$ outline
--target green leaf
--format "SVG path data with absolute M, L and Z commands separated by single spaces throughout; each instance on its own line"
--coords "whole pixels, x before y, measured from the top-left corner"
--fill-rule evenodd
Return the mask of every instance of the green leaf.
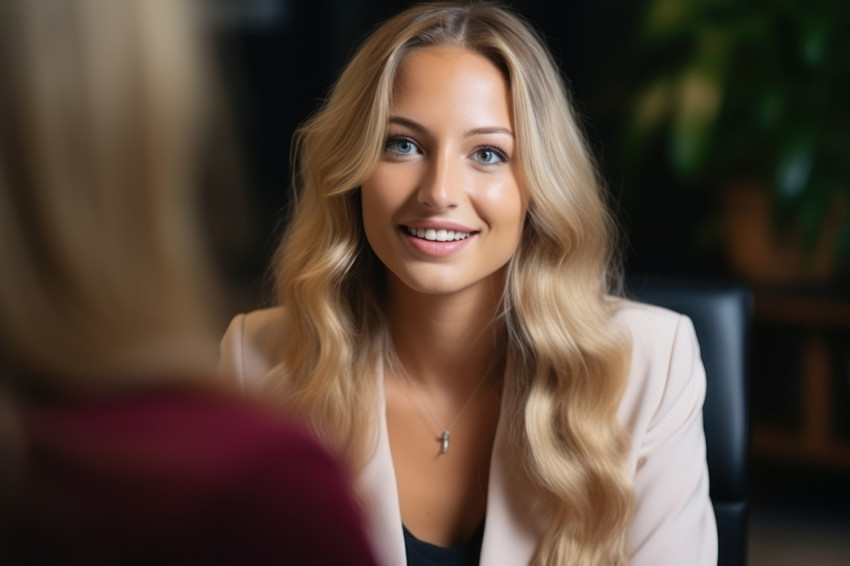
M 712 136 L 723 97 L 723 89 L 718 77 L 702 68 L 692 68 L 683 74 L 678 85 L 679 102 L 672 126 L 671 145 L 671 157 L 675 171 L 685 178 L 692 178 L 700 172 L 710 153 Z
M 777 163 L 776 172 L 776 184 L 780 200 L 784 202 L 792 201 L 800 197 L 808 185 L 811 178 L 815 157 L 816 150 L 814 136 L 807 133 L 794 136 L 781 153 Z
M 838 24 L 847 22 L 840 22 L 842 13 L 835 10 L 825 10 L 823 5 L 816 3 L 808 4 L 794 5 L 794 9 L 790 15 L 798 28 L 800 36 L 799 45 L 800 57 L 804 64 L 811 68 L 816 67 L 821 64 L 825 57 L 830 43 L 837 30 Z M 846 8 L 844 13 L 846 17 Z
M 668 117 L 672 109 L 674 101 L 672 83 L 667 77 L 662 77 L 655 81 L 639 96 L 635 109 L 632 126 L 635 132 L 644 135 L 658 128 L 662 122 Z
M 642 34 L 645 39 L 654 42 L 662 42 L 682 35 L 692 28 L 696 16 L 695 3 L 678 0 L 655 0 L 649 2 L 645 15 L 642 27 Z

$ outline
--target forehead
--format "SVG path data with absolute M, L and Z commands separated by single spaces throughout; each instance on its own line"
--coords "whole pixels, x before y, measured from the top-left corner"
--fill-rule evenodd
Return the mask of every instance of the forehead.
M 497 114 L 500 121 L 510 123 L 512 114 L 508 83 L 503 73 L 490 60 L 478 53 L 462 47 L 441 47 L 418 49 L 407 55 L 400 66 L 394 85 L 391 106 L 393 112 L 404 109 L 413 110 L 424 107 L 438 108 L 445 112 L 465 113 L 472 112 L 477 108 L 482 111 L 487 110 L 494 119 Z

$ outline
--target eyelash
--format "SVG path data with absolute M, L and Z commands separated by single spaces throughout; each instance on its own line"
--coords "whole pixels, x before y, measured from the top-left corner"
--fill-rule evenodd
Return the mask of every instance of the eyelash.
M 392 147 L 401 143 L 410 143 L 415 149 L 422 150 L 416 141 L 409 137 L 403 136 L 394 136 L 388 138 L 384 146 L 384 151 L 390 152 L 397 157 L 404 157 L 411 154 L 395 151 Z M 497 146 L 488 144 L 477 148 L 472 153 L 472 155 L 485 151 L 494 153 L 500 160 L 493 163 L 479 163 L 483 166 L 500 166 L 511 161 L 506 152 L 501 148 Z
M 398 144 L 403 143 L 410 143 L 416 149 L 420 149 L 418 144 L 412 139 L 408 137 L 404 136 L 394 136 L 387 139 L 384 146 L 384 151 L 387 151 L 398 157 L 404 157 L 411 154 L 401 153 L 392 149 L 392 147 Z
M 510 162 L 510 159 L 505 151 L 497 146 L 491 145 L 486 145 L 475 149 L 472 154 L 475 154 L 484 151 L 488 151 L 498 155 L 499 161 L 495 163 L 483 163 L 480 165 L 491 166 L 498 166 L 503 165 Z

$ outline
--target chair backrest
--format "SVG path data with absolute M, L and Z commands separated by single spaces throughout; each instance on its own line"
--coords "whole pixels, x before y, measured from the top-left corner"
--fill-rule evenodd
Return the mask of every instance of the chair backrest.
M 629 290 L 635 299 L 667 308 L 689 316 L 694 324 L 707 377 L 707 390 L 703 413 L 710 481 L 710 493 L 717 520 L 719 543 L 719 566 L 745 565 L 747 560 L 747 488 L 749 437 L 749 417 L 747 356 L 752 307 L 752 294 L 742 286 L 677 282 L 639 282 L 629 280 Z

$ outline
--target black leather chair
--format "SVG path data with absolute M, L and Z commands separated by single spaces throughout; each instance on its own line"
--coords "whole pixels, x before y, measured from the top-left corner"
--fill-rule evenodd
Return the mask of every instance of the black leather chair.
M 707 377 L 707 393 L 703 412 L 710 480 L 710 493 L 717 520 L 719 543 L 719 566 L 737 566 L 747 564 L 747 484 L 749 441 L 749 414 L 747 364 L 748 337 L 752 310 L 752 296 L 748 290 L 738 285 L 723 285 L 629 280 L 628 285 L 631 296 L 637 300 L 665 307 L 689 316 L 694 324 Z

